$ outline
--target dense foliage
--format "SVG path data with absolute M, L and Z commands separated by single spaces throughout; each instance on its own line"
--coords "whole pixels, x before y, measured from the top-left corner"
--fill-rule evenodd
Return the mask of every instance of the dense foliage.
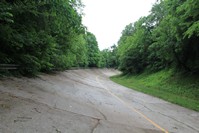
M 155 71 L 163 69 L 169 67 L 174 67 L 178 70 L 185 72 L 189 72 L 193 74 L 199 74 L 199 7 L 199 0 L 161 0 L 154 5 L 149 15 L 141 18 L 136 22 L 132 24 L 127 25 L 125 29 L 123 30 L 122 35 L 118 43 L 118 50 L 117 54 L 119 58 L 119 67 L 123 72 L 128 73 L 140 73 L 147 69 L 151 71 Z
M 0 0 L 0 64 L 15 64 L 19 65 L 19 69 L 17 71 L 22 74 L 35 74 L 40 71 L 63 70 L 73 67 L 117 67 L 125 73 L 140 73 L 147 69 L 151 71 L 157 71 L 169 67 L 174 67 L 181 71 L 199 74 L 199 0 L 161 0 L 156 3 L 151 10 L 151 12 L 148 16 L 140 18 L 139 20 L 126 26 L 118 43 L 118 46 L 114 45 L 110 48 L 102 51 L 99 50 L 97 41 L 95 37 L 92 33 L 88 32 L 82 23 L 82 15 L 81 11 L 83 6 L 80 0 L 61 0 L 57 1 L 51 0 Z
M 88 53 L 88 66 L 91 67 L 99 67 L 100 56 L 100 52 L 98 46 L 96 38 L 93 34 L 88 32 L 87 37 L 86 41 L 87 39 Z
M 117 53 L 117 47 L 118 46 L 114 45 L 112 46 L 108 49 L 105 49 L 100 52 L 101 54 L 100 63 L 100 67 L 113 68 L 117 68 L 118 64 Z
M 88 66 L 98 66 L 99 62 L 99 51 L 97 43 L 94 35 L 86 31 L 81 19 L 82 15 L 81 11 L 82 5 L 80 0 L 12 0 L 1 0 L 0 5 L 0 64 L 15 64 L 19 65 L 18 73 L 25 74 L 35 74 L 40 71 L 63 70 L 71 67 L 78 66 L 84 67 Z

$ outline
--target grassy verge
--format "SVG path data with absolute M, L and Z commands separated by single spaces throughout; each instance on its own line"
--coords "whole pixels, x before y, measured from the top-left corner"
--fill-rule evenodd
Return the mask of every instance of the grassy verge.
M 150 74 L 148 73 L 143 73 L 139 75 L 133 75 L 129 76 L 119 75 L 111 77 L 111 79 L 115 82 L 132 89 L 163 99 L 168 101 L 182 106 L 191 109 L 198 111 L 199 111 L 199 78 L 197 77 L 190 76 L 186 75 L 181 75 L 175 74 L 170 70 L 164 70 L 159 72 Z

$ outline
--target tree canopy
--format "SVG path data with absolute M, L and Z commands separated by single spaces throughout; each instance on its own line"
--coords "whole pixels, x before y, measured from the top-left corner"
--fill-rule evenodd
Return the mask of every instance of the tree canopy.
M 123 72 L 128 73 L 138 73 L 142 72 L 147 69 L 153 71 L 160 70 L 169 67 L 174 67 L 181 71 L 193 73 L 199 73 L 199 36 L 198 32 L 199 22 L 199 0 L 164 0 L 156 3 L 151 10 L 151 12 L 148 16 L 140 18 L 139 20 L 132 24 L 127 25 L 125 29 L 123 30 L 122 35 L 118 43 L 118 51 L 117 55 L 119 56 L 119 67 Z
M 2 0 L 0 3 L 0 57 L 0 64 L 15 64 L 19 65 L 19 73 L 24 74 L 35 74 L 40 71 L 44 72 L 54 70 L 64 70 L 73 67 L 79 66 L 83 67 L 90 66 L 98 66 L 99 55 L 99 51 L 95 37 L 92 33 L 86 31 L 85 27 L 82 23 L 82 13 L 81 11 L 83 7 L 80 0 L 61 0 L 57 1 L 51 0 L 12 0 L 14 1 L 6 0 Z
M 127 25 L 123 31 L 117 45 L 114 45 L 110 48 L 99 51 L 98 44 L 95 35 L 86 30 L 86 28 L 82 23 L 82 10 L 83 6 L 80 0 L 61 0 L 57 1 L 51 0 L 0 0 L 0 64 L 15 64 L 19 65 L 18 73 L 23 74 L 35 74 L 39 72 L 46 72 L 54 70 L 64 70 L 73 67 L 109 67 L 118 68 L 125 73 L 140 73 L 145 70 L 156 71 L 174 66 L 177 70 L 197 74 L 199 73 L 199 0 L 161 0 L 156 2 L 153 6 L 149 15 L 141 18 L 135 22 Z

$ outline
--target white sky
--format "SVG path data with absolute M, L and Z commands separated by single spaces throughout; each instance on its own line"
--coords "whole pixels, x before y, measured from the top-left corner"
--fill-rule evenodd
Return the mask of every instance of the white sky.
M 150 10 L 152 6 L 156 1 L 157 0 L 82 0 L 83 4 L 85 5 L 84 9 L 83 24 L 89 29 L 87 30 L 91 32 L 96 36 L 100 50 L 107 48 L 117 43 L 121 35 L 122 30 L 126 27 L 125 26 L 133 22 L 137 21 L 140 17 L 148 15 Z

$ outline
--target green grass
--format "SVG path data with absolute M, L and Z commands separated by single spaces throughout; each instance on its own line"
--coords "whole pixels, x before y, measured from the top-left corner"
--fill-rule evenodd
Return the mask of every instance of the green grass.
M 143 73 L 139 75 L 133 75 L 129 76 L 125 75 L 119 75 L 111 77 L 111 80 L 122 85 L 135 90 L 160 98 L 165 100 L 182 106 L 191 109 L 198 111 L 199 111 L 199 77 L 197 76 L 184 75 L 176 74 L 171 70 L 164 70 L 159 72 L 153 73 Z

